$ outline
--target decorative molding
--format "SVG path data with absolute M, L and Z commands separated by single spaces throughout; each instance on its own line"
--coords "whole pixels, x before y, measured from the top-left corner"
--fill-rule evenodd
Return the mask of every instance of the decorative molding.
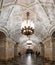
M 8 38 L 8 30 L 4 27 L 1 26 L 0 28 L 0 32 L 1 30 Z
M 55 30 L 55 25 L 54 25 L 50 28 L 49 33 L 51 37 L 52 35 L 52 34 Z

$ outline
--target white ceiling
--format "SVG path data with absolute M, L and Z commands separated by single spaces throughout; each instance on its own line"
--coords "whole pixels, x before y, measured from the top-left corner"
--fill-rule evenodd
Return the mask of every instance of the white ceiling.
M 25 43 L 28 39 L 27 37 L 21 34 L 21 23 L 23 22 L 23 18 L 24 20 L 26 16 L 26 12 L 30 12 L 30 20 L 31 18 L 34 22 L 35 26 L 35 33 L 29 38 L 36 43 L 37 43 L 41 41 L 45 38 L 49 36 L 50 36 L 49 31 L 52 26 L 55 26 L 55 7 L 54 0 L 0 0 L 0 12 L 1 10 L 0 17 L 0 26 L 2 26 L 6 28 L 9 32 L 8 35 L 9 33 L 11 38 L 12 38 L 17 42 L 21 43 Z

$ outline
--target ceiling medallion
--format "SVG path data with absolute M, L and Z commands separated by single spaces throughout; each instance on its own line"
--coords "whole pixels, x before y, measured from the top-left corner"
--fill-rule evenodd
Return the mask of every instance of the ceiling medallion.
M 34 34 L 34 25 L 33 20 L 32 22 L 29 18 L 29 12 L 25 13 L 27 14 L 27 20 L 24 20 L 21 25 L 21 33 L 27 36 Z

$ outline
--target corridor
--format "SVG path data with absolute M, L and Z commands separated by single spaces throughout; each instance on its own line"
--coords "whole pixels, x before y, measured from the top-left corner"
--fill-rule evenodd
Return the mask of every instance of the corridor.
M 0 0 L 0 65 L 55 65 L 55 0 Z
M 0 61 L 0 65 L 55 65 L 55 62 L 53 62 L 46 60 L 45 59 L 40 57 L 35 57 L 37 56 L 29 54 L 27 55 L 22 56 L 20 57 L 16 57 L 18 58 L 11 60 L 13 61 L 1 62 Z

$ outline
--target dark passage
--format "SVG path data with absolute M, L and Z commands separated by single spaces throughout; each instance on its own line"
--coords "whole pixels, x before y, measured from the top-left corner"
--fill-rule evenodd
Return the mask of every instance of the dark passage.
M 33 50 L 31 49 L 27 49 L 26 52 L 26 54 L 34 54 Z

